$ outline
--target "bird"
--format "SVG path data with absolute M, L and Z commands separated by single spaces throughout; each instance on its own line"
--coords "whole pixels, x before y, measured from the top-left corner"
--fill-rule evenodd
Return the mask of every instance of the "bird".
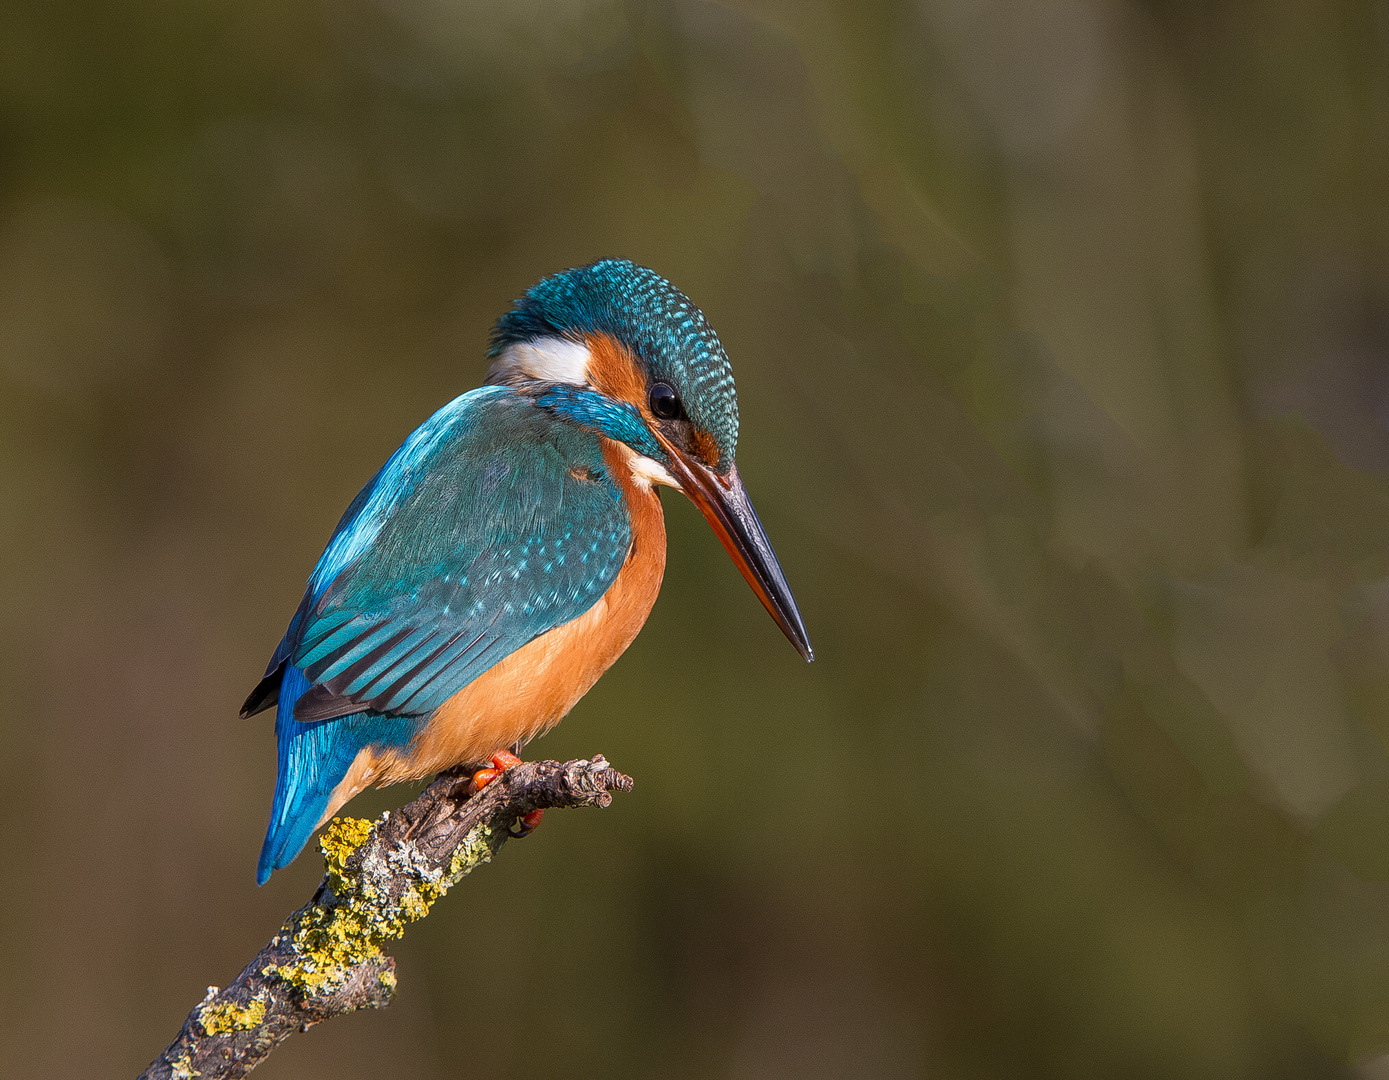
M 276 705 L 277 777 L 271 815 L 257 867 L 258 885 L 295 858 L 320 826 L 364 789 L 474 766 L 477 787 L 518 763 L 521 747 L 556 724 L 631 644 L 654 605 L 666 565 L 666 534 L 658 487 L 674 488 L 695 503 L 775 623 L 808 662 L 815 658 L 800 612 L 735 464 L 740 415 L 728 353 L 701 310 L 658 272 L 614 257 L 544 277 L 515 302 L 491 330 L 484 383 L 443 406 L 410 434 L 348 505 L 309 577 L 305 592 L 261 679 L 241 707 L 245 719 Z

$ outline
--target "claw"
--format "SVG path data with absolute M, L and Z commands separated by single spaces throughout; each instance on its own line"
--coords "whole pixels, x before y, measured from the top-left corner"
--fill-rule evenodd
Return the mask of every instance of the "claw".
M 544 815 L 544 809 L 537 809 L 522 816 L 519 820 L 516 831 L 509 831 L 508 835 L 515 839 L 525 838 L 538 827 Z

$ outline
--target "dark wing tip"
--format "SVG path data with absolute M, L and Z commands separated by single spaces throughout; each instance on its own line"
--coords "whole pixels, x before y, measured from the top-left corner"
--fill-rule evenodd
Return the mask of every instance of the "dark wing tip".
M 241 719 L 248 719 L 270 707 L 277 699 L 284 672 L 284 664 L 282 663 L 260 680 L 244 702 L 239 714 Z
M 324 685 L 314 685 L 299 698 L 294 705 L 293 714 L 295 720 L 301 723 L 307 723 L 331 719 L 369 710 L 369 705 L 357 702 L 348 697 L 337 694 Z

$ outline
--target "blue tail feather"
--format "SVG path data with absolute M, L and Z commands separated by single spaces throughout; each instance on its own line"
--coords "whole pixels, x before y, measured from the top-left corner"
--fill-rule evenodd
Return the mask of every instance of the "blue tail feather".
M 273 871 L 282 868 L 296 857 L 311 837 L 334 791 L 363 747 L 375 745 L 398 747 L 406 745 L 418 729 L 418 719 L 361 713 L 324 721 L 304 723 L 294 719 L 293 705 L 312 686 L 299 668 L 286 666 L 280 694 L 276 725 L 278 749 L 278 776 L 271 817 L 257 867 L 257 884 L 264 885 Z

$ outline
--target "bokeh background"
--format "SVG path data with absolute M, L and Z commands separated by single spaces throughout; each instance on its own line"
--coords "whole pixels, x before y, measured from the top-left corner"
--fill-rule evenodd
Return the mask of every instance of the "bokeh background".
M 312 851 L 259 891 L 252 876 L 274 781 L 271 720 L 236 720 L 342 507 L 419 420 L 481 378 L 489 323 L 540 275 L 615 253 L 660 269 L 703 306 L 734 358 L 744 418 L 740 464 L 802 605 L 820 659 L 808 668 L 781 638 L 693 509 L 667 495 L 671 556 L 662 600 L 637 644 L 532 756 L 606 755 L 639 783 L 607 812 L 566 812 L 466 882 L 399 946 L 398 1003 L 296 1036 L 258 1074 L 271 1077 L 1070 1078 L 1389 1078 L 1389 7 L 1381 0 L 772 0 L 727 3 L 578 0 L 8 0 L 0 9 L 0 948 L 0 1074 L 17 1077 L 132 1076 L 160 1050 L 209 983 L 225 984 L 319 880 Z M 392 788 L 353 805 L 371 815 L 412 795 Z

